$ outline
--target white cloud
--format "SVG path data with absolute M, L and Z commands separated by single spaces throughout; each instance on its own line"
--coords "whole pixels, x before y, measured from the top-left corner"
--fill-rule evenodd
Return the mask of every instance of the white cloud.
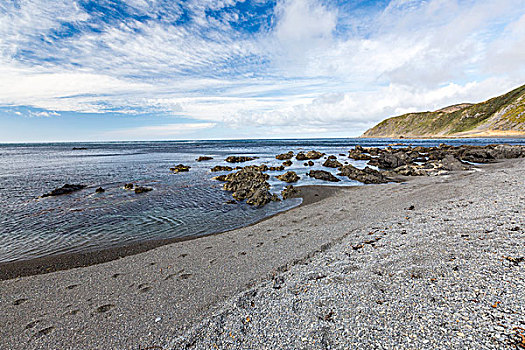
M 182 123 L 178 124 L 169 124 L 149 126 L 144 126 L 132 128 L 116 130 L 106 133 L 107 136 L 112 137 L 116 137 L 119 139 L 138 139 L 165 138 L 170 138 L 179 136 L 204 130 L 205 129 L 211 129 L 217 125 L 214 123 Z
M 237 12 L 224 13 L 218 17 L 210 17 L 207 10 L 224 8 L 237 2 L 193 0 L 184 5 L 192 20 L 184 24 L 172 25 L 183 14 L 180 6 L 171 5 L 168 12 L 161 1 L 126 0 L 134 14 L 162 13 L 164 19 L 141 21 L 129 18 L 109 24 L 97 21 L 73 1 L 56 0 L 52 1 L 34 0 L 0 4 L 0 105 L 26 105 L 53 111 L 102 112 L 115 110 L 127 113 L 145 111 L 177 115 L 242 129 L 254 125 L 261 129 L 261 135 L 290 127 L 291 131 L 309 133 L 313 130 L 330 133 L 345 127 L 357 134 L 380 119 L 409 111 L 433 109 L 460 102 L 476 102 L 501 93 L 525 82 L 525 18 L 522 0 L 441 0 L 417 1 L 395 0 L 380 12 L 351 14 L 329 2 L 317 0 L 280 0 L 275 7 L 273 26 L 256 33 L 243 33 L 230 24 L 240 18 Z M 57 40 L 51 33 L 60 28 L 63 21 L 80 25 L 89 24 L 97 29 Z M 130 129 L 127 133 L 158 133 L 194 132 L 190 124 L 178 124 L 159 129 Z M 21 49 L 33 53 L 21 55 Z

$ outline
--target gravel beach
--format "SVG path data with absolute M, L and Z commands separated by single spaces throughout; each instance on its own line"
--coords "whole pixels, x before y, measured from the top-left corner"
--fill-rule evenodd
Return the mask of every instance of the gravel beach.
M 473 170 L 442 176 L 419 177 L 406 182 L 335 189 L 320 187 L 306 189 L 309 197 L 322 196 L 327 198 L 288 211 L 251 226 L 221 234 L 166 245 L 138 254 L 96 265 L 7 280 L 0 282 L 0 347 L 10 349 L 406 349 L 520 349 L 525 325 L 525 159 L 517 159 L 477 167 Z

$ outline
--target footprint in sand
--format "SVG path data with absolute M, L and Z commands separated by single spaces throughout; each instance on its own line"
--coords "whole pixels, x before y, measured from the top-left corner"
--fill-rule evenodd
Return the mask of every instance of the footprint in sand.
M 39 337 L 44 336 L 49 334 L 53 331 L 54 327 L 52 326 L 42 329 L 35 334 L 35 337 Z
M 29 323 L 25 326 L 25 329 L 30 329 L 37 325 L 37 324 L 42 321 L 39 320 L 34 320 L 36 321 L 33 321 Z
M 29 300 L 25 298 L 21 298 L 16 300 L 13 302 L 13 305 L 17 306 L 20 305 L 25 302 Z
M 71 290 L 79 286 L 76 284 L 72 284 L 74 285 L 70 285 L 66 287 L 66 289 Z
M 114 278 L 116 278 L 120 276 L 122 274 L 116 273 L 111 276 Z
M 189 254 L 184 253 L 182 254 L 181 254 L 178 256 L 183 258 L 187 256 Z
M 99 313 L 104 313 L 109 311 L 116 305 L 110 304 L 107 304 L 97 307 L 96 311 Z
M 152 289 L 152 287 L 147 284 L 140 284 L 138 287 L 138 288 L 141 293 L 145 293 Z
M 188 279 L 193 275 L 189 273 L 184 273 L 186 274 L 181 274 L 178 279 L 180 280 L 184 280 Z

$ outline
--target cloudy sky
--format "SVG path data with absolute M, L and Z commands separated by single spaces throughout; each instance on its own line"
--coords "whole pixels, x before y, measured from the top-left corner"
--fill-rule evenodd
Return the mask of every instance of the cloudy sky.
M 414 0 L 370 1 L 348 0 L 184 0 L 1 0 L 0 8 L 0 141 L 137 140 L 329 137 L 355 137 L 384 118 L 412 111 L 432 110 L 459 102 L 478 102 L 525 84 L 525 2 L 521 0 Z

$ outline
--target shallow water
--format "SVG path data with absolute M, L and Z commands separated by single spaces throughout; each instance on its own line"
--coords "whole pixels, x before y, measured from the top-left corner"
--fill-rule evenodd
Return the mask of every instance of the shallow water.
M 222 183 L 211 178 L 222 173 L 212 173 L 208 170 L 217 164 L 230 165 L 223 161 L 228 155 L 252 155 L 260 158 L 240 165 L 261 164 L 278 165 L 282 162 L 275 159 L 275 155 L 291 150 L 295 152 L 314 149 L 330 154 L 344 154 L 355 145 L 384 147 L 399 140 L 347 139 L 320 139 L 316 140 L 265 140 L 77 143 L 17 144 L 0 144 L 0 262 L 22 260 L 68 252 L 84 252 L 149 240 L 207 235 L 247 225 L 300 204 L 301 199 L 293 199 L 256 208 L 243 204 L 224 204 L 232 195 L 222 190 Z M 430 146 L 445 142 L 449 144 L 470 144 L 483 145 L 493 143 L 524 144 L 522 139 L 466 139 L 462 140 L 402 140 L 406 144 Z M 68 195 L 38 199 L 39 196 L 65 184 L 87 184 L 87 189 Z M 303 162 L 294 161 L 294 165 L 286 170 L 295 170 L 302 178 L 297 185 L 328 184 L 303 175 L 312 168 L 303 166 Z M 130 182 L 155 188 L 152 192 L 138 195 L 123 189 L 123 185 Z M 286 184 L 276 180 L 274 176 L 284 172 L 269 172 L 273 192 L 278 193 Z M 172 174 L 168 168 L 180 163 L 192 166 L 189 173 Z M 363 168 L 367 162 L 350 160 L 345 156 L 338 156 L 339 160 Z M 333 185 L 362 185 L 341 176 L 341 182 Z M 215 160 L 200 162 L 194 161 L 200 155 L 213 156 Z M 95 189 L 100 186 L 106 189 L 105 193 L 95 195 Z M 324 159 L 319 159 L 313 168 L 320 168 Z M 73 147 L 86 147 L 86 150 L 73 150 Z M 324 168 L 335 174 L 337 170 Z

